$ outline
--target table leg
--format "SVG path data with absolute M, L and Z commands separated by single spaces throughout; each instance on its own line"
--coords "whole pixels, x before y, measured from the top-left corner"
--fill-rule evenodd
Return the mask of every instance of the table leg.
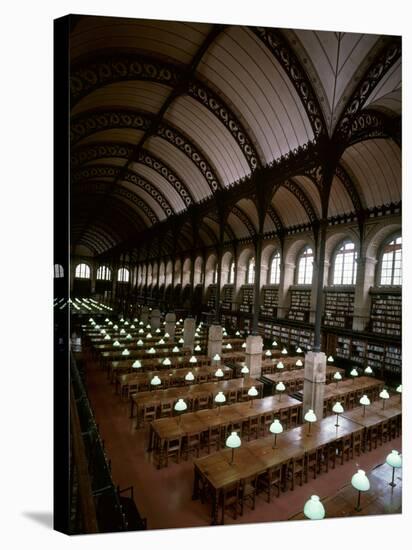
M 194 480 L 192 496 L 192 500 L 197 500 L 199 497 L 199 481 L 200 475 L 198 470 L 196 466 L 195 465 L 194 472 Z
M 219 494 L 218 490 L 215 489 L 213 492 L 212 499 L 212 508 L 211 521 L 211 525 L 217 525 L 218 523 L 219 500 Z

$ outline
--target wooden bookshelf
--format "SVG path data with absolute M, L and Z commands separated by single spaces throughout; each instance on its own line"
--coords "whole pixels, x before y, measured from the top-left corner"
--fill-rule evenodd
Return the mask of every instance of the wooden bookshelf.
M 216 307 L 216 303 L 217 285 L 213 284 L 208 286 L 208 295 L 207 306 L 210 308 L 214 309 Z
M 254 291 L 253 285 L 243 285 L 241 288 L 241 301 L 239 307 L 239 311 L 242 313 L 253 313 Z
M 263 287 L 263 296 L 262 303 L 260 309 L 260 315 L 263 317 L 272 319 L 276 317 L 277 313 L 278 299 L 278 287 Z
M 290 308 L 288 314 L 288 319 L 306 322 L 309 320 L 310 305 L 311 289 L 290 289 L 291 299 L 291 303 Z
M 221 305 L 222 310 L 229 311 L 232 309 L 232 305 L 234 290 L 234 285 L 224 285 L 223 289 L 222 290 L 222 307 Z
M 352 327 L 354 308 L 354 288 L 345 290 L 341 289 L 329 289 L 324 291 L 325 300 L 324 315 L 324 325 L 328 326 L 332 326 L 350 329 Z
M 375 293 L 375 292 L 371 294 L 371 329 L 373 333 L 395 336 L 401 336 L 402 309 L 402 304 L 401 293 L 399 292 L 387 293 L 389 292 Z

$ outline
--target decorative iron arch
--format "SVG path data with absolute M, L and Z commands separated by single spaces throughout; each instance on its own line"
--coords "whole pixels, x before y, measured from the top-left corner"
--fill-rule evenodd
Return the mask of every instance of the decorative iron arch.
M 253 223 L 244 211 L 239 207 L 235 205 L 236 206 L 233 206 L 230 212 L 236 215 L 248 229 L 250 236 L 252 236 L 256 235 L 256 231 L 255 227 Z
M 370 95 L 382 78 L 398 59 L 401 55 L 401 40 L 396 37 L 388 38 L 388 40 L 378 56 L 368 69 L 347 103 L 345 108 L 335 128 L 333 137 L 340 146 L 344 148 L 346 147 L 350 136 L 353 119 L 360 111 Z
M 366 208 L 365 203 L 352 179 L 348 173 L 342 165 L 338 164 L 336 167 L 335 173 L 344 186 L 347 192 L 350 197 L 354 207 L 357 214 L 359 214 Z
M 327 136 L 327 128 L 322 110 L 309 78 L 308 77 L 298 58 L 281 32 L 275 29 L 262 27 L 250 27 L 250 30 L 263 42 L 285 71 L 297 92 L 301 100 L 310 121 L 315 138 L 322 136 Z
M 274 224 L 276 229 L 277 234 L 278 233 L 283 233 L 284 231 L 284 227 L 282 222 L 276 211 L 272 205 L 269 205 L 269 206 L 266 213 Z
M 103 165 L 93 165 L 91 166 L 87 166 L 80 169 L 72 174 L 73 181 L 76 183 L 91 179 L 106 177 L 112 177 L 116 180 L 121 174 L 121 179 L 133 184 L 147 192 L 161 207 L 166 215 L 169 216 L 173 213 L 173 209 L 165 197 L 157 188 L 144 178 L 129 169 L 125 171 L 121 168 L 117 166 Z
M 100 131 L 112 129 L 134 129 L 145 131 L 149 129 L 154 117 L 151 113 L 139 112 L 130 109 L 112 110 L 91 111 L 73 118 L 70 128 L 70 139 L 73 146 L 81 140 Z M 224 187 L 215 170 L 204 155 L 190 139 L 179 130 L 168 124 L 162 122 L 157 129 L 156 136 L 164 139 L 177 148 L 199 169 L 212 192 Z
M 206 84 L 197 78 L 192 77 L 186 84 L 186 69 L 162 60 L 143 56 L 139 53 L 129 53 L 117 52 L 116 54 L 100 56 L 91 63 L 72 68 L 70 81 L 71 95 L 71 105 L 74 106 L 81 99 L 102 86 L 121 81 L 145 80 L 171 86 L 175 92 L 175 97 L 187 93 L 190 97 L 199 102 L 209 111 L 227 128 L 242 152 L 251 170 L 255 170 L 261 163 L 260 159 L 251 139 L 239 119 L 230 107 Z M 141 61 L 136 59 L 137 55 L 141 57 Z
M 366 109 L 358 112 L 354 115 L 348 128 L 346 137 L 347 139 L 346 148 L 361 141 L 377 138 L 392 138 L 400 147 L 401 143 L 401 129 L 400 125 L 401 121 L 400 116 L 393 119 L 378 111 L 371 109 Z
M 316 212 L 310 200 L 304 192 L 293 180 L 287 179 L 283 183 L 276 187 L 276 189 L 282 186 L 289 190 L 298 200 L 302 205 L 311 223 L 317 223 L 318 219 Z

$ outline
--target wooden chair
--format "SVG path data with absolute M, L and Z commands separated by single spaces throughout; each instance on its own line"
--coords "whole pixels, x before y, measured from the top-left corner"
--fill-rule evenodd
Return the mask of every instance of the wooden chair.
M 355 453 L 355 451 L 358 457 L 362 453 L 363 441 L 363 433 L 361 432 L 357 432 L 353 434 L 352 451 L 352 455 L 353 457 Z
M 173 400 L 169 400 L 167 401 L 162 401 L 160 405 L 160 407 L 159 414 L 160 418 L 171 417 L 173 414 L 173 406 L 174 402 Z
M 232 390 L 228 392 L 226 398 L 227 396 L 227 403 L 229 404 L 233 404 L 237 402 L 237 392 L 236 390 Z
M 214 427 L 209 427 L 209 431 L 207 432 L 206 439 L 206 440 L 207 451 L 209 455 L 212 447 L 215 446 L 217 452 L 220 448 L 221 444 L 221 430 L 220 426 L 212 426 Z
M 307 453 L 306 458 L 305 471 L 304 469 L 305 478 L 305 482 L 308 482 L 308 478 L 310 473 L 313 472 L 313 479 L 316 479 L 318 471 L 318 450 L 314 450 Z
M 169 458 L 175 457 L 178 464 L 180 462 L 182 442 L 182 438 L 178 437 L 170 440 L 167 440 L 165 446 L 165 466 L 168 466 Z
M 265 413 L 265 414 L 261 416 L 261 436 L 267 436 L 269 432 L 269 428 L 273 421 L 273 416 L 274 418 L 273 412 L 269 412 L 271 413 Z
M 252 435 L 254 435 L 255 439 L 259 437 L 260 425 L 260 415 L 256 415 L 258 416 L 248 417 L 250 418 L 246 421 L 242 423 L 242 433 L 243 435 L 247 435 L 248 439 L 249 442 L 250 440 Z
M 290 415 L 290 410 L 288 409 L 281 409 L 278 414 L 279 416 L 279 420 L 285 430 L 289 429 Z
M 208 393 L 206 394 L 200 394 L 195 398 L 195 402 L 194 406 L 196 410 L 200 410 L 209 408 L 210 398 L 210 397 Z
M 183 451 L 187 461 L 191 453 L 196 454 L 197 458 L 199 456 L 201 445 L 201 432 L 197 432 L 188 434 L 185 440 L 184 449 Z
M 298 426 L 300 418 L 300 408 L 299 406 L 295 406 L 289 409 L 289 428 L 292 428 Z
M 277 492 L 277 496 L 279 498 L 282 479 L 282 466 L 280 465 L 275 467 L 270 468 L 258 475 L 257 482 L 257 486 L 258 492 L 260 489 L 267 494 L 267 503 L 271 502 L 273 491 L 275 487 Z
M 318 474 L 325 472 L 326 474 L 329 470 L 329 443 L 318 448 L 317 453 L 318 453 L 317 468 Z
M 340 439 L 337 443 L 337 455 L 341 462 L 342 466 L 346 458 L 348 462 L 353 455 L 352 435 L 348 435 Z
M 156 419 L 157 413 L 157 406 L 153 404 L 147 404 L 143 406 L 142 413 L 142 421 L 143 423 L 150 422 Z
M 389 420 L 385 420 L 387 421 L 382 422 L 380 426 L 380 428 L 378 432 L 378 441 L 381 445 L 389 440 Z
M 221 523 L 224 524 L 224 517 L 227 510 L 232 510 L 234 518 L 236 521 L 239 509 L 240 482 L 235 482 L 223 488 L 222 493 L 222 519 Z
M 295 485 L 295 479 L 299 477 L 299 483 L 301 487 L 305 476 L 305 457 L 303 456 L 301 457 L 292 459 L 287 465 L 286 474 L 286 484 L 289 480 L 290 484 L 290 488 L 293 492 Z
M 239 398 L 238 396 L 239 401 L 243 402 L 245 401 L 249 401 L 248 388 L 242 388 L 239 393 Z
M 257 483 L 258 474 L 254 474 L 254 475 L 247 478 L 241 481 L 239 498 L 240 500 L 240 515 L 243 515 L 245 502 L 250 502 L 252 510 L 254 510 L 256 501 Z
M 380 426 L 376 425 L 370 427 L 367 433 L 367 442 L 369 450 L 370 452 L 372 449 L 372 447 L 377 448 L 378 438 L 379 434 Z

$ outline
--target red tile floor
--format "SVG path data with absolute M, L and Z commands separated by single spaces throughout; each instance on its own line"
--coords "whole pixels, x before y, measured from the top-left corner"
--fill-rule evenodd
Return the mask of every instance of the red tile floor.
M 134 485 L 135 500 L 141 515 L 147 519 L 149 529 L 206 526 L 210 524 L 209 506 L 191 499 L 193 483 L 193 465 L 191 460 L 176 464 L 172 462 L 169 466 L 158 471 L 151 461 L 151 456 L 145 451 L 148 430 L 144 428 L 136 430 L 133 422 L 129 417 L 129 407 L 127 402 L 121 403 L 118 395 L 114 394 L 114 386 L 109 383 L 104 372 L 95 363 L 87 362 L 86 383 L 89 397 L 108 456 L 111 460 L 114 483 L 122 488 Z M 252 523 L 285 520 L 295 517 L 300 513 L 305 502 L 313 493 L 323 498 L 331 497 L 350 482 L 351 477 L 358 467 L 368 471 L 383 463 L 388 453 L 393 449 L 401 450 L 401 439 L 397 438 L 372 451 L 360 456 L 299 487 L 281 494 L 280 498 L 274 498 L 271 503 L 267 503 L 264 496 L 257 496 L 255 511 L 245 507 L 244 515 L 235 521 L 228 515 L 225 519 L 226 524 Z M 391 508 L 389 512 L 398 512 L 401 510 Z M 382 506 L 382 513 L 389 511 Z M 353 496 L 355 506 L 356 495 L 355 490 Z M 394 490 L 401 491 L 400 486 Z

